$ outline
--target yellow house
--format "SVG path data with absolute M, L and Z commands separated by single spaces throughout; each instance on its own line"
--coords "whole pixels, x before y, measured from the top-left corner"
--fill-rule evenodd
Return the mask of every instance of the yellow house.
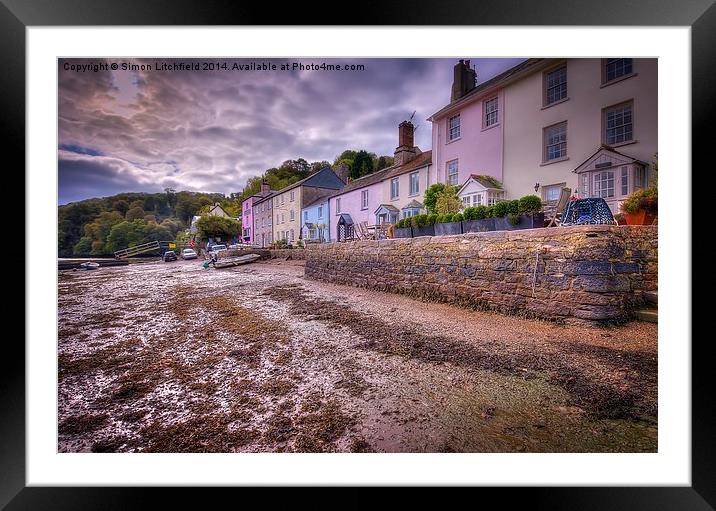
M 275 193 L 272 199 L 273 229 L 273 240 L 282 240 L 292 242 L 302 238 L 302 230 L 301 211 L 304 206 L 310 204 L 323 197 L 327 197 L 343 187 L 344 183 L 328 166 L 306 178 L 284 188 Z

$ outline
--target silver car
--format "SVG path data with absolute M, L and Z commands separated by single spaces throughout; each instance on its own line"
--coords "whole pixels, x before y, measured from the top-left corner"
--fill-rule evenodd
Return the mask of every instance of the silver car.
M 196 252 L 192 249 L 188 248 L 182 250 L 181 255 L 182 259 L 188 260 L 189 259 L 196 259 L 198 256 Z

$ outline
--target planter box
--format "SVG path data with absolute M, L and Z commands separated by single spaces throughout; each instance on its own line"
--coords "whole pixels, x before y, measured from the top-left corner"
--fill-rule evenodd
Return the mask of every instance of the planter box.
M 538 228 L 544 227 L 544 213 L 543 212 L 527 215 L 520 215 L 518 224 L 514 225 L 510 222 L 508 217 L 494 218 L 496 230 L 516 230 Z
M 652 225 L 652 224 L 656 217 L 655 215 L 648 213 L 644 210 L 640 210 L 634 213 L 626 213 L 624 214 L 627 225 Z
M 462 234 L 463 230 L 461 221 L 453 222 L 437 223 L 434 225 L 435 235 L 451 235 Z
M 427 236 L 435 236 L 435 230 L 434 225 L 429 225 L 431 226 L 415 227 L 412 228 L 412 237 Z
M 463 232 L 481 232 L 494 231 L 496 230 L 495 223 L 496 218 L 486 218 L 484 219 L 463 221 Z
M 408 227 L 406 228 L 394 228 L 393 233 L 394 238 L 411 238 L 412 236 L 412 227 Z

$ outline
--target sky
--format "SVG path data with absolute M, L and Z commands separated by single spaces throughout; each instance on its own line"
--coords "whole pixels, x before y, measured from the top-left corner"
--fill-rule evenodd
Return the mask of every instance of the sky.
M 59 60 L 58 135 L 59 204 L 124 192 L 156 192 L 168 189 L 225 193 L 240 192 L 248 179 L 288 159 L 303 158 L 309 162 L 325 160 L 330 162 L 345 149 L 365 149 L 378 155 L 392 155 L 397 144 L 397 126 L 414 112 L 415 142 L 423 151 L 431 149 L 431 123 L 426 119 L 449 102 L 454 65 L 460 57 L 452 59 L 129 59 L 63 59 Z M 480 84 L 525 59 L 472 59 Z M 320 69 L 281 70 L 282 63 L 292 68 L 294 64 L 363 64 L 364 70 L 337 71 Z M 200 70 L 160 70 L 156 68 L 177 63 L 197 63 Z M 240 67 L 252 64 L 276 64 L 276 70 L 250 70 Z M 221 69 L 201 69 L 205 63 L 220 63 Z

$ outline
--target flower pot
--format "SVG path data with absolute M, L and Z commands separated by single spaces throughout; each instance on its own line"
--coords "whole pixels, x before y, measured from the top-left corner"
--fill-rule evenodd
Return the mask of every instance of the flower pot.
M 470 220 L 463 221 L 463 232 L 481 232 L 494 231 L 496 230 L 495 223 L 496 218 L 484 218 L 486 219 Z
M 435 230 L 433 224 L 428 226 L 418 227 L 412 227 L 412 237 L 427 236 L 435 236 Z
M 408 227 L 404 228 L 394 228 L 393 234 L 394 238 L 408 238 L 412 237 L 412 229 L 411 227 Z
M 495 222 L 496 230 L 516 230 L 538 228 L 544 227 L 544 212 L 529 214 L 519 216 L 519 222 L 515 225 L 511 223 L 508 217 L 494 218 Z
M 462 224 L 461 220 L 456 222 L 437 223 L 434 225 L 435 235 L 451 235 L 462 234 Z
M 633 213 L 628 213 L 628 212 L 624 214 L 627 225 L 651 225 L 656 217 L 656 215 L 649 213 L 645 210 L 639 210 Z

